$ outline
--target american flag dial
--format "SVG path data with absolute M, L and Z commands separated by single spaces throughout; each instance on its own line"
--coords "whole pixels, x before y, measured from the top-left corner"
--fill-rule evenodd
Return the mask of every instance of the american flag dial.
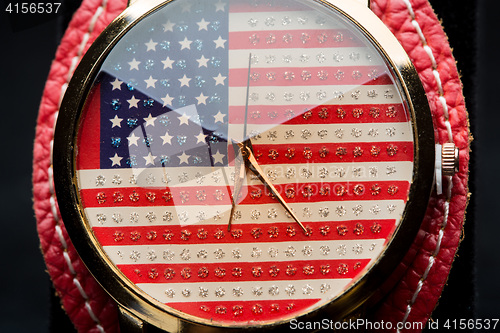
M 143 18 L 121 37 L 105 59 L 85 104 L 77 134 L 76 174 L 80 204 L 94 237 L 121 274 L 143 292 L 176 314 L 185 314 L 201 323 L 240 327 L 264 325 L 294 318 L 325 306 L 358 282 L 384 253 L 402 219 L 411 186 L 414 164 L 414 132 L 406 98 L 402 95 L 395 75 L 375 45 L 342 15 L 315 1 L 292 1 L 188 0 L 171 2 Z M 237 143 L 251 142 L 253 156 L 262 172 L 304 226 L 303 230 L 258 175 L 250 170 Z

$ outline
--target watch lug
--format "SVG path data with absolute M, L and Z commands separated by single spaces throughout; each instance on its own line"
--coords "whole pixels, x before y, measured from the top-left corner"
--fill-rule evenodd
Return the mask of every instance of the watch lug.
M 127 310 L 120 306 L 119 307 L 119 321 L 120 331 L 123 333 L 147 333 L 146 324 L 145 326 L 144 322 Z

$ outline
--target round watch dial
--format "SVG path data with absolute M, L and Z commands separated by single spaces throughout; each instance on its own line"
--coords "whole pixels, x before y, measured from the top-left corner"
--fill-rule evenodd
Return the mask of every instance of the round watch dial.
M 102 250 L 126 279 L 170 313 L 203 323 L 228 326 L 266 325 L 306 314 L 331 302 L 355 285 L 384 254 L 403 217 L 414 172 L 414 137 L 412 119 L 395 75 L 377 47 L 352 23 L 335 10 L 315 1 L 284 1 L 189 0 L 172 2 L 147 15 L 120 38 L 105 58 L 92 85 L 78 127 L 75 155 L 76 183 L 85 221 Z

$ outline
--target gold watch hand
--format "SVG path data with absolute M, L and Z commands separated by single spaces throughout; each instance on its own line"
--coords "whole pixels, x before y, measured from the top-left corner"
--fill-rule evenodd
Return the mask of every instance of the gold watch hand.
M 304 226 L 277 190 L 264 173 L 257 161 L 253 153 L 253 150 L 251 146 L 250 140 L 246 140 L 245 143 L 238 143 L 249 169 L 264 183 L 285 209 L 300 226 L 304 232 L 308 232 Z

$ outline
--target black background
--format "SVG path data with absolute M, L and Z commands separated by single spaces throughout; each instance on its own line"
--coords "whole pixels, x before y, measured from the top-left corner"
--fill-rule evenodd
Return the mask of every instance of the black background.
M 31 191 L 32 154 L 37 112 L 45 81 L 58 43 L 63 33 L 61 27 L 68 20 L 78 1 L 66 1 L 59 15 L 44 17 L 18 18 L 4 12 L 8 1 L 2 0 L 0 10 L 0 123 L 4 129 L 0 135 L 1 149 L 0 158 L 0 332 L 69 332 L 56 300 L 40 253 L 32 204 Z M 447 32 L 462 76 L 473 136 L 471 163 L 471 201 L 468 209 L 463 241 L 446 288 L 433 317 L 438 320 L 468 318 L 500 318 L 500 243 L 497 239 L 500 234 L 500 210 L 499 199 L 500 183 L 498 137 L 500 121 L 500 111 L 496 99 L 500 94 L 497 82 L 500 78 L 499 28 L 500 0 L 430 0 Z M 55 315 L 57 319 L 50 324 L 50 318 Z

